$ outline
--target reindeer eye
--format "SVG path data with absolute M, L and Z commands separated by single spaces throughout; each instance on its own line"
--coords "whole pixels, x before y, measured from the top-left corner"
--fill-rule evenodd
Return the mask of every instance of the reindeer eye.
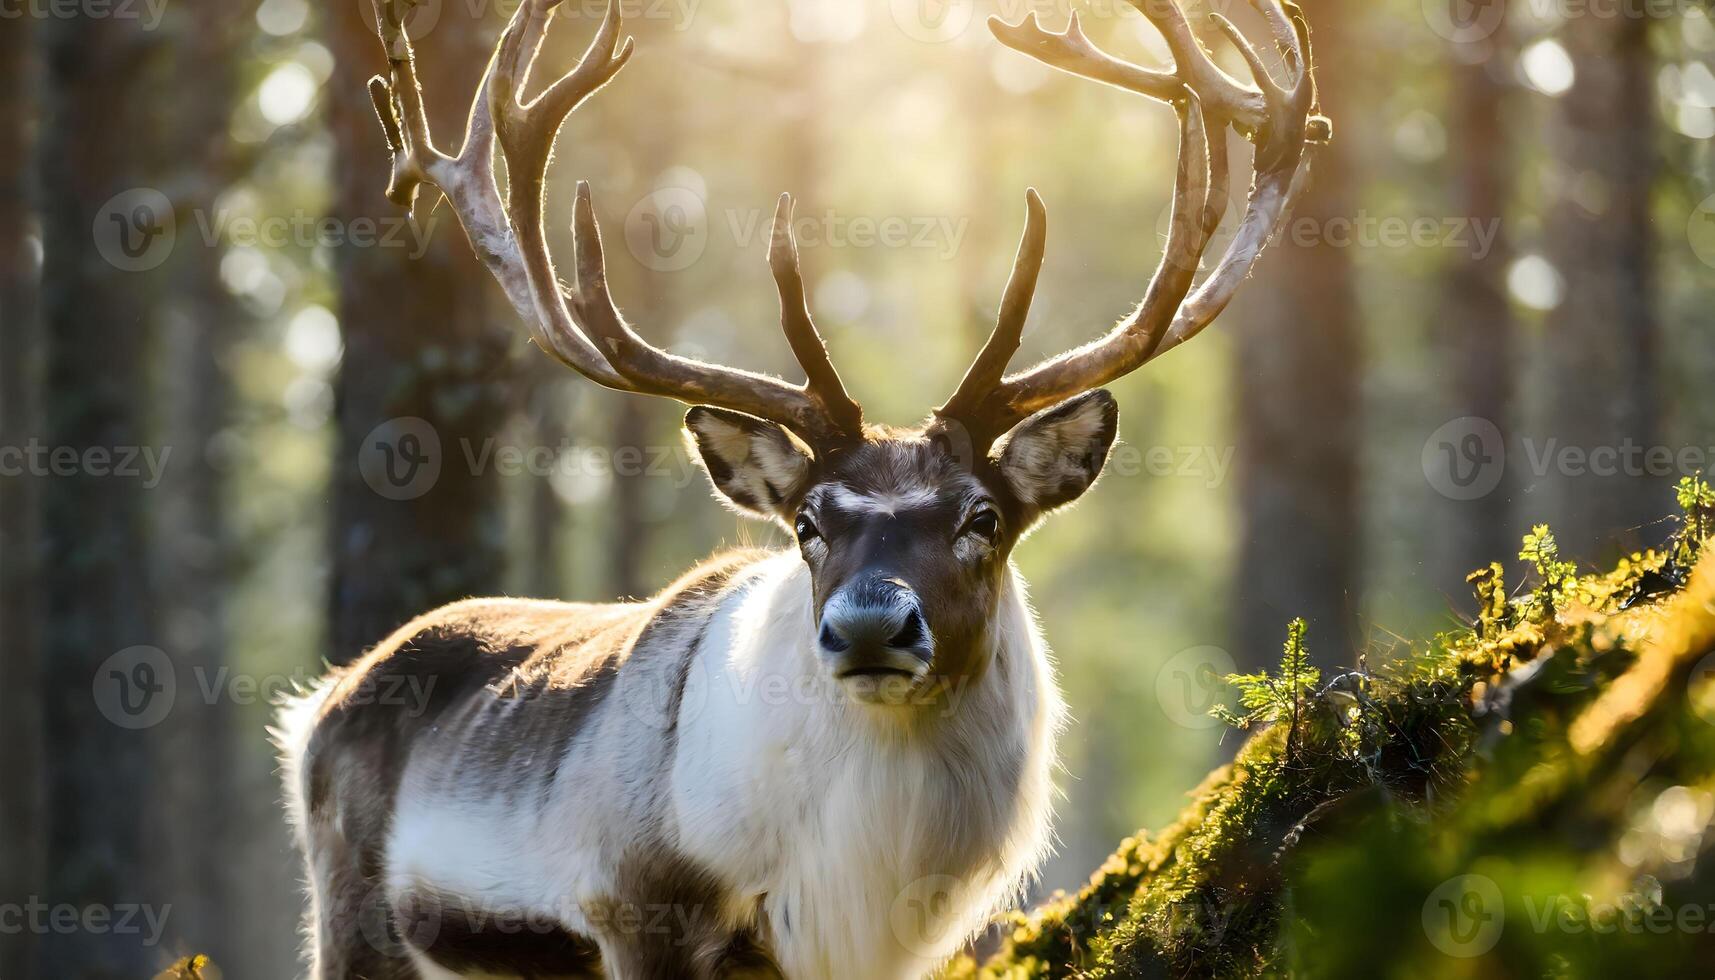
M 820 531 L 807 515 L 798 515 L 795 524 L 795 532 L 801 545 L 820 537 Z
M 999 533 L 999 520 L 998 515 L 994 510 L 984 509 L 972 517 L 967 525 L 967 531 L 980 537 L 991 544 L 995 542 Z

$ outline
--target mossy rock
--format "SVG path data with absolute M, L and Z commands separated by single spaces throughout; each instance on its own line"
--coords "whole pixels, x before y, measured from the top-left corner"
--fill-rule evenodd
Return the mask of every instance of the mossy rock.
M 1530 594 L 1508 597 L 1498 564 L 1473 576 L 1483 613 L 1469 629 L 1441 636 L 1401 660 L 1335 677 L 1295 702 L 1293 711 L 1254 734 L 1231 763 L 1208 775 L 1177 822 L 1158 833 L 1128 837 L 1076 895 L 1058 895 L 1028 914 L 1014 915 L 1000 949 L 980 964 L 967 956 L 946 967 L 948 979 L 1086 978 L 1231 976 L 1498 977 L 1708 976 L 1715 967 L 1715 644 L 1715 553 L 1691 566 L 1706 525 L 1688 518 L 1684 534 L 1665 550 L 1634 555 L 1606 574 L 1578 577 L 1555 561 L 1552 539 L 1528 541 L 1544 579 Z

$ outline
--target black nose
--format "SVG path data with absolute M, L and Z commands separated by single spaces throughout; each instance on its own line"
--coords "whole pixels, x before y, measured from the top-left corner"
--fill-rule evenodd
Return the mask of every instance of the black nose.
M 851 584 L 835 593 L 825 606 L 818 638 L 824 656 L 831 661 L 836 676 L 918 674 L 930 663 L 934 647 L 917 593 L 895 579 L 873 578 Z

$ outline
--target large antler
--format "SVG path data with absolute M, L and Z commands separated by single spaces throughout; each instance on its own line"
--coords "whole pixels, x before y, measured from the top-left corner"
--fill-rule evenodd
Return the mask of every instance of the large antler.
M 1328 140 L 1331 126 L 1319 116 L 1308 26 L 1299 7 L 1288 0 L 1249 0 L 1266 22 L 1283 59 L 1288 82 L 1277 83 L 1260 54 L 1230 21 L 1216 13 L 1209 18 L 1239 50 L 1257 84 L 1240 84 L 1216 65 L 1173 0 L 1129 0 L 1165 37 L 1174 62 L 1173 71 L 1149 71 L 1110 56 L 1088 41 L 1074 12 L 1064 33 L 1045 32 L 1032 14 L 1016 27 L 991 17 L 990 28 L 1001 42 L 1058 69 L 1173 104 L 1179 115 L 1179 147 L 1169 235 L 1162 258 L 1137 308 L 1102 338 L 1015 375 L 1003 377 L 1007 363 L 1018 348 L 1043 254 L 1046 217 L 1039 197 L 1031 190 L 1025 233 L 993 333 L 952 398 L 936 412 L 940 418 L 962 424 L 980 449 L 1031 413 L 1122 376 L 1193 337 L 1220 314 L 1248 274 L 1305 181 L 1309 166 L 1306 143 Z M 1247 211 L 1231 244 L 1201 285 L 1192 290 L 1202 257 L 1225 213 L 1229 175 L 1225 143 L 1228 125 L 1255 143 L 1254 174 Z
M 619 0 L 611 0 L 605 18 L 577 66 L 526 101 L 524 89 L 559 0 L 523 0 L 502 35 L 473 101 L 463 147 L 451 157 L 436 148 L 430 133 L 411 43 L 402 24 L 407 12 L 419 0 L 373 0 L 389 64 L 388 76 L 370 80 L 371 96 L 394 158 L 388 198 L 409 208 L 424 183 L 445 194 L 473 246 L 544 350 L 589 379 L 611 388 L 737 410 L 785 424 L 814 445 L 828 446 L 861 436 L 862 409 L 844 390 L 808 311 L 791 228 L 792 200 L 783 194 L 776 212 L 768 258 L 782 303 L 782 328 L 808 380 L 802 387 L 771 377 L 676 356 L 647 343 L 623 319 L 608 290 L 602 244 L 587 183 L 578 184 L 574 217 L 575 283 L 563 290 L 543 231 L 544 179 L 554 142 L 567 115 L 617 74 L 634 51 L 629 38 L 622 45 Z M 506 162 L 510 189 L 504 202 L 496 185 L 493 161 L 496 142 Z

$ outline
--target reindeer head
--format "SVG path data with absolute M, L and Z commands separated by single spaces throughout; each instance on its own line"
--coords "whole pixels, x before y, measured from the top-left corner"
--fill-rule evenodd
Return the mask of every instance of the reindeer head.
M 843 444 L 814 449 L 781 425 L 724 409 L 693 407 L 685 421 L 717 492 L 742 513 L 779 522 L 790 530 L 811 577 L 817 653 L 828 671 L 861 700 L 897 700 L 930 677 L 968 677 L 983 667 L 988 630 L 1004 587 L 1011 548 L 1043 515 L 1080 497 L 1099 474 L 1115 435 L 1118 408 L 1108 392 L 1096 389 L 1022 420 L 989 451 L 971 456 L 967 432 L 958 421 L 937 419 L 921 430 L 873 432 Z
M 779 200 L 769 252 L 787 340 L 808 379 L 802 384 L 676 356 L 642 339 L 622 317 L 608 290 L 601 239 L 587 183 L 578 185 L 574 217 L 575 283 L 563 290 L 542 229 L 545 169 L 565 116 L 620 71 L 633 49 L 620 41 L 619 2 L 615 0 L 579 66 L 525 101 L 522 91 L 558 0 L 525 0 L 503 34 L 473 106 L 464 146 L 456 156 L 443 155 L 431 142 L 410 45 L 401 25 L 410 0 L 377 0 L 381 33 L 390 51 L 390 77 L 371 80 L 371 92 L 395 159 L 389 197 L 408 206 L 425 182 L 442 190 L 542 349 L 602 386 L 690 403 L 686 427 L 717 490 L 735 509 L 788 527 L 811 576 L 817 654 L 833 676 L 873 692 L 876 677 L 913 685 L 930 675 L 970 675 L 984 667 L 985 632 L 1002 594 L 1010 549 L 1042 516 L 1078 498 L 1098 476 L 1116 433 L 1117 408 L 1104 386 L 1196 335 L 1225 308 L 1286 213 L 1309 171 L 1305 144 L 1329 137 L 1327 121 L 1316 115 L 1309 30 L 1297 5 L 1279 0 L 1252 0 L 1279 50 L 1288 82 L 1278 82 L 1253 45 L 1225 17 L 1210 18 L 1243 55 L 1256 85 L 1243 84 L 1219 69 L 1172 0 L 1130 0 L 1164 35 L 1175 62 L 1172 71 L 1146 70 L 1115 58 L 1091 44 L 1074 15 L 1064 33 L 1044 32 L 1032 14 L 1021 25 L 989 24 L 1000 41 L 1051 66 L 1172 104 L 1180 122 L 1171 227 L 1162 258 L 1136 309 L 1097 340 L 1012 376 L 1004 373 L 1020 342 L 1046 245 L 1046 213 L 1038 195 L 1029 191 L 1025 231 L 993 333 L 955 393 L 922 427 L 901 431 L 867 426 L 828 357 L 807 307 L 787 195 Z M 1196 276 L 1228 201 L 1228 127 L 1255 143 L 1249 204 L 1231 244 L 1199 284 Z M 511 190 L 503 201 L 492 171 L 495 143 L 507 163 Z

